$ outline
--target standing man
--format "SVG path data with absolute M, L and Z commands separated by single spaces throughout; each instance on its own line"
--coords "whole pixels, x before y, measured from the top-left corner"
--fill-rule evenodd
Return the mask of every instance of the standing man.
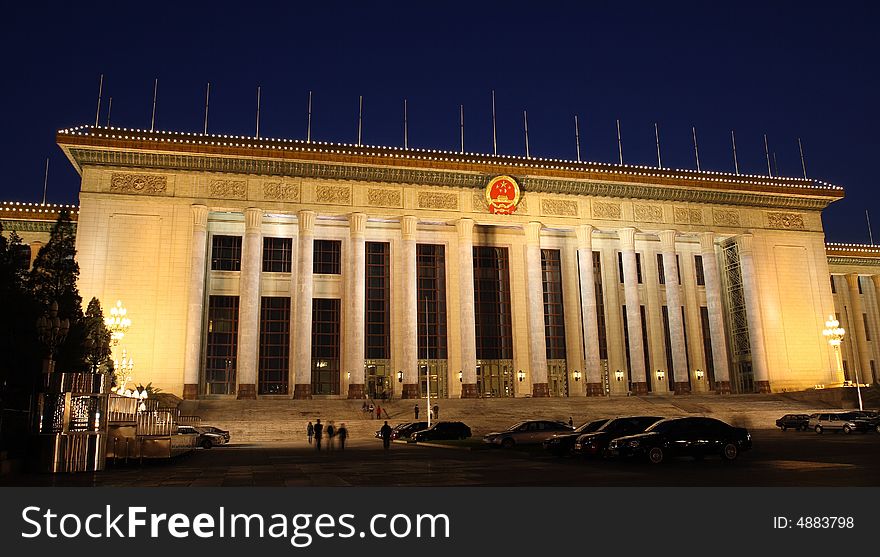
M 418 404 L 417 403 L 414 407 L 414 419 L 417 420 L 419 419 L 419 415 L 420 409 Z
M 308 442 L 311 446 L 312 442 L 312 439 L 314 435 L 314 427 L 311 421 L 309 421 L 307 427 L 307 432 Z
M 376 413 L 376 419 L 381 419 L 381 406 L 377 404 L 375 409 Z
M 433 407 L 434 420 L 435 419 L 439 419 L 439 405 L 435 404 Z
M 330 421 L 327 428 L 328 443 L 328 447 L 331 452 L 334 448 L 334 436 L 336 435 L 336 431 L 334 426 L 333 421 Z
M 390 445 L 392 429 L 385 420 L 384 424 L 380 430 L 381 435 L 383 442 L 383 448 L 388 451 Z
M 321 444 L 323 433 L 323 426 L 321 423 L 320 419 L 317 419 L 314 428 L 314 436 L 315 440 L 316 450 L 321 451 Z
M 344 451 L 345 444 L 347 437 L 348 433 L 344 421 L 337 430 L 336 434 L 339 440 L 340 450 Z

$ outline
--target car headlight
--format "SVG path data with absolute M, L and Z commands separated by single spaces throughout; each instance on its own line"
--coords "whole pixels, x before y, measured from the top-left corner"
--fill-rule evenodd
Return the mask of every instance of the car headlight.
M 631 440 L 627 442 L 627 445 L 632 448 L 636 448 L 640 446 L 640 441 L 636 440 Z

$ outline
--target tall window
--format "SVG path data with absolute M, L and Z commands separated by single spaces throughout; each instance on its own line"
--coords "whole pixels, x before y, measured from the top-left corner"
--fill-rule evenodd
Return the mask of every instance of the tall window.
M 857 282 L 858 289 L 858 293 L 863 295 L 862 281 L 860 276 L 857 276 L 856 282 Z
M 701 255 L 695 255 L 695 261 L 696 283 L 699 286 L 705 286 L 705 280 L 703 264 L 703 260 Z
M 566 359 L 566 353 L 561 268 L 560 250 L 542 249 L 541 255 L 544 313 L 546 355 L 547 359 Z
M 593 251 L 592 256 L 594 275 L 596 298 L 598 325 L 599 351 L 600 359 L 608 359 L 606 323 L 602 277 L 601 254 L 599 251 Z
M 389 302 L 390 267 L 389 262 L 390 250 L 389 243 L 381 242 L 366 242 L 365 246 L 366 254 L 366 269 L 365 326 L 366 330 L 365 347 L 365 359 L 384 359 L 389 358 L 390 349 Z
M 260 326 L 259 377 L 258 386 L 260 394 L 288 394 L 288 382 L 290 335 L 290 314 L 291 302 L 289 297 L 262 297 L 261 302 Z
M 836 288 L 835 284 L 834 275 L 831 275 L 830 277 L 830 281 L 832 294 L 836 294 Z
M 235 394 L 236 376 L 239 303 L 238 296 L 209 296 L 205 370 L 205 378 L 206 394 Z
M 339 394 L 339 351 L 340 299 L 316 298 L 313 300 L 312 347 L 312 393 L 316 395 L 334 395 Z
M 674 365 L 671 344 L 671 335 L 668 310 L 668 306 L 664 305 L 662 307 L 662 314 L 664 329 L 664 343 L 665 347 L 668 385 L 669 390 L 674 390 Z
M 657 260 L 658 274 L 659 284 L 664 285 L 665 283 L 665 271 L 663 263 L 663 256 L 660 252 L 657 255 Z
M 475 246 L 473 250 L 474 270 L 474 287 L 477 359 L 513 359 L 508 250 L 506 248 L 483 246 Z
M 242 240 L 241 236 L 214 235 L 212 239 L 212 247 L 211 270 L 228 271 L 240 271 L 241 265 L 241 254 Z
M 646 308 L 644 305 L 640 305 L 640 311 L 642 330 L 642 342 L 644 358 L 644 362 L 646 373 L 651 373 L 650 354 L 648 339 L 646 312 Z M 649 378 L 647 381 L 647 391 L 652 391 L 652 383 Z
M 417 262 L 418 302 L 417 306 L 418 324 L 418 359 L 447 359 L 447 319 L 446 298 L 445 245 L 417 244 Z
M 871 340 L 871 336 L 867 313 L 863 313 L 863 320 L 865 332 L 866 341 L 870 342 Z
M 263 272 L 280 272 L 287 273 L 291 272 L 292 250 L 292 238 L 285 238 L 265 237 L 263 243 L 263 255 L 262 268 Z
M 341 274 L 341 242 L 337 240 L 314 240 L 313 269 L 313 274 Z
M 642 284 L 643 282 L 641 259 L 641 254 L 638 252 L 635 253 L 636 259 L 636 264 L 637 280 L 638 284 Z M 623 252 L 617 252 L 618 256 L 618 262 L 619 282 L 624 284 L 623 257 Z
M 714 389 L 715 385 L 714 364 L 712 349 L 712 343 L 708 311 L 708 307 L 700 307 L 701 326 L 702 330 L 704 358 L 706 369 L 706 376 L 709 386 Z

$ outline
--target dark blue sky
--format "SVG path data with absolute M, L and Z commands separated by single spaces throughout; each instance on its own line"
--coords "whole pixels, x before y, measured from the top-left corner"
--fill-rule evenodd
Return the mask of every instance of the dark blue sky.
M 181 2 L 89 3 L 16 2 L 6 6 L 0 24 L 0 60 L 4 82 L 0 89 L 0 137 L 3 167 L 0 200 L 40 201 L 46 156 L 50 157 L 49 202 L 76 203 L 79 179 L 53 142 L 56 129 L 94 122 L 99 74 L 105 74 L 102 124 L 106 122 L 107 97 L 112 96 L 112 125 L 149 129 L 154 77 L 160 78 L 156 128 L 199 132 L 203 127 L 205 83 L 212 82 L 209 132 L 254 135 L 256 85 L 262 86 L 261 137 L 305 138 L 307 93 L 313 90 L 313 140 L 356 142 L 358 95 L 364 95 L 364 144 L 402 145 L 402 100 L 408 98 L 410 146 L 457 150 L 459 146 L 458 105 L 465 105 L 465 149 L 480 152 L 492 151 L 490 90 L 496 90 L 499 153 L 523 155 L 522 110 L 528 110 L 531 156 L 575 158 L 573 115 L 579 115 L 583 159 L 617 162 L 615 118 L 621 120 L 625 163 L 656 165 L 653 122 L 659 122 L 664 167 L 694 168 L 691 126 L 697 126 L 702 169 L 733 171 L 729 130 L 735 129 L 741 172 L 767 173 L 762 139 L 765 132 L 782 176 L 801 176 L 797 137 L 803 138 L 809 176 L 844 186 L 848 196 L 823 214 L 830 241 L 866 241 L 865 208 L 880 223 L 875 194 L 880 125 L 877 29 L 880 22 L 878 3 L 732 2 L 588 2 L 519 4 L 512 2 L 317 2 L 313 4 L 242 2 L 226 7 L 216 2 L 193 5 Z

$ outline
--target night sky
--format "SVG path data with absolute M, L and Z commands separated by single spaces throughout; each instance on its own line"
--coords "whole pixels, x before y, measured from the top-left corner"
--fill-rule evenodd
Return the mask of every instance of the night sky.
M 105 74 L 100 124 L 106 124 L 108 97 L 112 97 L 111 125 L 134 128 L 150 127 L 154 78 L 158 78 L 157 130 L 202 131 L 206 82 L 211 82 L 209 133 L 254 135 L 257 85 L 262 89 L 260 136 L 305 139 L 308 91 L 313 91 L 312 140 L 356 142 L 359 94 L 364 96 L 363 144 L 403 145 L 402 104 L 407 98 L 410 147 L 459 150 L 459 105 L 464 105 L 466 151 L 492 153 L 491 91 L 495 89 L 499 154 L 524 155 L 523 110 L 528 110 L 530 156 L 575 159 L 574 114 L 579 116 L 582 159 L 617 162 L 616 119 L 621 119 L 625 163 L 657 165 L 654 124 L 659 123 L 663 166 L 695 169 L 691 125 L 696 127 L 703 170 L 734 171 L 729 132 L 735 129 L 740 172 L 767 174 L 763 137 L 766 133 L 781 176 L 803 176 L 796 138 L 803 139 L 808 176 L 846 187 L 846 198 L 823 213 L 829 241 L 868 242 L 865 209 L 869 209 L 880 241 L 880 212 L 875 197 L 879 126 L 878 3 L 732 2 L 721 3 L 515 2 L 313 2 L 319 7 L 242 1 L 230 7 L 177 1 L 92 3 L 7 2 L 0 24 L 2 178 L 0 200 L 41 201 L 46 156 L 50 158 L 48 202 L 76 203 L 80 179 L 53 141 L 57 129 L 95 122 L 99 75 Z

